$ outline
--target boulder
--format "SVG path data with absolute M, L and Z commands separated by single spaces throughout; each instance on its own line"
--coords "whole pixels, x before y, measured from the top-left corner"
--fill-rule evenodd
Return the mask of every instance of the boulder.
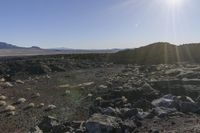
M 130 120 L 129 119 L 125 120 L 122 124 L 122 132 L 126 133 L 130 133 L 134 131 L 136 128 L 136 126 L 133 120 Z
M 196 103 L 189 102 L 185 102 L 179 101 L 179 105 L 178 103 L 179 107 L 177 109 L 181 112 L 186 113 L 190 112 L 194 113 L 198 113 L 200 108 L 199 107 Z
M 35 128 L 31 128 L 29 132 L 27 133 L 43 133 L 42 129 L 41 131 L 40 129 L 37 125 Z
M 166 117 L 167 117 L 171 114 L 177 111 L 175 108 L 169 108 L 161 107 L 157 107 L 155 108 L 151 111 L 151 115 L 152 114 L 155 116 L 157 116 L 161 118 Z
M 134 103 L 133 102 L 133 107 L 136 108 L 140 108 L 144 110 L 148 110 L 153 108 L 154 107 L 151 103 L 150 101 L 143 99 L 141 99 L 139 100 Z
M 150 84 L 146 83 L 144 83 L 144 85 L 138 88 L 137 89 L 145 93 L 151 94 L 152 93 L 157 93 L 158 91 L 152 88 Z
M 185 102 L 195 103 L 195 101 L 191 98 L 187 96 L 177 96 L 177 100 L 179 100 Z
M 5 106 L 7 104 L 6 101 L 0 100 L 0 106 Z
M 99 114 L 93 114 L 86 122 L 86 128 L 87 132 L 92 133 L 113 133 L 113 132 L 117 133 L 121 133 L 122 131 L 121 126 L 120 128 L 120 123 L 122 123 L 122 120 L 119 118 L 111 116 Z
M 146 83 L 144 83 L 143 86 L 142 86 L 136 89 L 140 92 L 139 94 L 144 97 L 148 100 L 151 100 L 157 98 L 159 94 L 159 91 L 158 91 L 153 88 L 152 87 L 150 84 Z
M 103 109 L 101 113 L 107 115 L 112 116 L 116 116 L 120 115 L 120 111 L 117 109 L 110 107 Z
M 158 99 L 156 99 L 151 102 L 153 106 L 154 105 L 156 107 L 160 107 L 171 108 L 175 107 L 175 103 L 174 99 L 177 97 L 170 94 L 168 95 L 166 95 Z
M 55 127 L 59 125 L 58 120 L 55 118 L 51 116 L 45 116 L 41 122 L 38 126 L 43 132 L 50 132 L 54 129 L 52 128 Z
M 138 113 L 138 109 L 134 108 L 132 109 L 128 109 L 128 110 L 124 112 L 123 117 L 126 118 L 130 118 L 137 115 Z
M 155 107 L 170 108 L 175 108 L 179 111 L 185 113 L 186 113 L 190 112 L 195 113 L 199 112 L 200 107 L 199 109 L 198 103 L 196 103 L 192 100 L 193 99 L 187 96 L 176 96 L 178 97 L 168 94 L 170 95 L 166 95 L 161 98 L 157 99 L 152 101 L 152 103 Z

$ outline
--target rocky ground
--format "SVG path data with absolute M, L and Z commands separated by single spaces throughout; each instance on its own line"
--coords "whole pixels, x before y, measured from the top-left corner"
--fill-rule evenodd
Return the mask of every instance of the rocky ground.
M 92 133 L 135 133 L 139 132 L 143 133 L 183 133 L 200 132 L 199 120 L 200 108 L 200 100 L 199 96 L 200 88 L 200 65 L 191 65 L 187 64 L 181 65 L 151 65 L 147 66 L 129 65 L 116 65 L 96 60 L 88 60 L 82 59 L 78 61 L 72 58 L 57 57 L 52 60 L 52 58 L 44 58 L 24 59 L 17 62 L 13 61 L 1 63 L 0 70 L 2 71 L 0 85 L 0 116 L 1 122 L 0 127 L 0 131 L 6 133 L 61 133 L 70 132 L 83 133 L 87 132 Z M 17 63 L 17 71 L 13 71 Z M 25 61 L 27 64 L 21 67 Z

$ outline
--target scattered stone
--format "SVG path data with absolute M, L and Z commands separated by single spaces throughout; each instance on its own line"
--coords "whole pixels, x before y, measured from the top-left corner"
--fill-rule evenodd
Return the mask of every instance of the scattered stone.
M 122 96 L 122 101 L 123 103 L 127 103 L 128 99 L 124 96 Z
M 159 92 L 153 88 L 152 88 L 150 84 L 146 83 L 141 87 L 137 88 L 137 90 L 141 91 L 145 94 L 152 95 L 158 95 Z
M 31 97 L 35 98 L 40 97 L 40 93 L 36 92 L 38 93 L 33 94 L 33 96 Z
M 15 111 L 16 110 L 15 106 L 9 105 L 7 107 L 6 105 L 5 111 Z
M 14 111 L 10 111 L 6 114 L 9 116 L 13 116 L 16 115 L 16 112 Z
M 52 78 L 48 75 L 46 75 L 46 78 L 48 79 Z
M 24 84 L 24 81 L 20 80 L 16 80 L 16 83 L 23 84 Z
M 0 100 L 4 100 L 8 98 L 7 97 L 3 95 L 1 95 L 0 98 Z
M 52 131 L 54 127 L 59 125 L 58 121 L 55 117 L 49 116 L 47 116 L 43 118 L 42 122 L 38 125 L 39 129 L 43 131 L 45 133 L 50 133 Z
M 26 99 L 24 98 L 19 98 L 17 101 L 17 103 L 20 103 L 18 104 L 26 102 Z
M 133 132 L 136 128 L 136 126 L 133 120 L 130 120 L 129 119 L 125 120 L 122 124 L 122 131 L 125 133 L 129 133 Z
M 6 102 L 1 100 L 0 101 L 0 106 L 5 106 L 6 104 Z
M 71 91 L 69 90 L 65 90 L 65 95 L 70 95 Z
M 5 82 L 5 86 L 9 87 L 13 87 L 14 85 L 13 84 L 9 82 Z
M 31 128 L 29 132 L 27 133 L 43 133 L 42 129 L 41 131 L 40 129 L 37 125 L 35 128 Z
M 66 85 L 60 85 L 59 88 L 67 88 L 71 86 L 68 84 L 64 84 Z
M 135 108 L 139 108 L 144 110 L 147 111 L 153 108 L 154 106 L 151 104 L 152 103 L 145 99 L 141 99 L 139 100 L 134 103 L 133 104 L 134 109 Z
M 105 115 L 113 116 L 117 116 L 120 115 L 120 111 L 116 111 L 118 110 L 111 107 L 109 107 L 101 110 L 103 111 L 101 113 Z
M 102 89 L 106 89 L 109 88 L 105 85 L 100 85 L 99 88 Z
M 85 133 L 85 130 L 83 129 L 76 129 L 76 131 L 74 132 L 79 133 Z
M 56 106 L 52 104 L 48 105 L 46 110 L 48 111 L 52 110 L 56 108 Z
M 177 99 L 182 101 L 185 102 L 195 103 L 195 101 L 191 98 L 187 96 L 177 96 Z
M 0 81 L 1 82 L 5 82 L 6 81 L 5 78 L 1 78 Z
M 35 106 L 35 104 L 33 103 L 29 103 L 27 106 L 27 108 L 34 108 Z
M 124 112 L 123 115 L 124 118 L 130 118 L 137 115 L 138 113 L 138 109 L 132 108 L 134 109 L 126 109 L 128 110 Z
M 200 69 L 199 68 L 197 74 L 185 73 L 181 67 L 181 71 L 173 70 L 176 66 L 161 64 L 162 65 L 137 66 L 133 65 L 129 65 L 120 73 L 114 76 L 108 77 L 107 84 L 103 85 L 93 86 L 95 89 L 94 96 L 98 95 L 89 109 L 89 119 L 81 125 L 80 122 L 71 122 L 59 123 L 57 119 L 53 118 L 47 118 L 43 124 L 49 126 L 39 126 L 39 129 L 44 132 L 71 132 L 82 133 L 86 132 L 91 133 L 107 133 L 114 132 L 121 133 L 140 132 L 140 130 L 145 130 L 154 133 L 158 133 L 164 131 L 171 126 L 178 125 L 176 120 L 174 123 L 173 121 L 184 116 L 193 119 L 193 117 L 198 118 L 195 113 L 200 114 L 200 97 L 195 101 L 191 98 L 196 98 L 198 94 L 196 90 L 199 90 Z M 65 95 L 69 95 L 71 93 L 68 87 L 73 88 L 84 89 L 88 92 L 92 92 L 90 87 L 85 87 L 94 84 L 94 82 L 88 82 L 72 86 L 68 85 L 60 85 L 59 88 L 65 88 Z M 158 123 L 167 121 L 168 125 L 161 130 Z M 91 99 L 92 101 L 93 94 L 90 93 L 80 100 Z M 48 105 L 46 110 L 51 110 L 57 107 L 54 105 Z M 149 130 L 149 128 L 154 128 L 153 124 L 158 129 Z M 188 79 L 194 77 L 197 79 Z M 169 94 L 164 96 L 160 96 L 164 94 Z M 146 119 L 151 119 L 150 122 Z M 43 107 L 44 103 L 40 106 Z M 171 123 L 171 117 L 173 120 Z M 146 122 L 148 122 L 148 127 Z M 175 96 L 180 95 L 182 96 Z
M 178 103 L 179 107 L 178 105 L 177 110 L 179 110 L 181 112 L 186 113 L 190 112 L 194 113 L 198 113 L 200 109 L 198 105 L 194 103 L 190 102 L 185 102 L 179 101 Z
M 151 113 L 152 114 L 161 118 L 167 117 L 171 114 L 172 114 L 177 111 L 175 108 L 169 108 L 161 107 L 157 107 L 153 109 Z
M 89 86 L 94 84 L 94 82 L 88 82 L 84 83 L 82 85 L 80 84 L 82 86 Z
M 166 95 L 161 98 L 157 99 L 153 101 L 152 102 L 153 105 L 157 107 L 164 107 L 165 109 L 170 108 L 175 108 L 179 111 L 185 113 L 186 113 L 190 112 L 195 113 L 199 112 L 200 109 L 197 103 L 194 102 L 190 97 L 184 96 L 178 96 L 178 97 L 168 94 L 170 95 Z
M 26 88 L 26 90 L 30 91 L 32 89 L 30 88 Z
M 99 101 L 103 100 L 102 97 L 98 97 L 94 100 Z
M 137 127 L 142 127 L 142 122 L 136 119 L 135 121 L 134 121 Z
M 41 103 L 37 106 L 40 108 L 44 107 L 45 104 L 43 103 Z
M 152 101 L 152 105 L 154 105 L 156 107 L 162 107 L 171 108 L 175 107 L 175 101 L 174 100 L 176 97 L 170 94 L 168 95 L 166 95 L 158 99 Z
M 90 93 L 86 96 L 90 97 L 94 96 Z

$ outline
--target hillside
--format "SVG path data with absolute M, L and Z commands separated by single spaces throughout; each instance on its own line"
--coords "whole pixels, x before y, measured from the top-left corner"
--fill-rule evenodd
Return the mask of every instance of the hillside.
M 143 64 L 169 64 L 181 62 L 200 63 L 200 58 L 199 60 L 200 55 L 199 50 L 200 52 L 200 44 L 196 43 L 197 44 L 187 44 L 181 45 L 179 46 L 164 42 L 159 42 L 157 43 L 151 44 L 143 47 L 132 49 L 125 50 L 121 51 L 118 52 L 113 55 L 112 60 L 116 63 L 120 63 Z

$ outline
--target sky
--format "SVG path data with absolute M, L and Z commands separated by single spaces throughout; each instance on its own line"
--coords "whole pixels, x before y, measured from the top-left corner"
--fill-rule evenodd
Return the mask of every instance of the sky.
M 200 42 L 200 0 L 0 0 L 0 41 L 26 47 L 33 46 L 39 46 L 43 48 L 59 48 L 63 47 L 67 48 L 90 49 L 130 48 L 135 48 L 155 42 L 168 42 L 178 44 Z

